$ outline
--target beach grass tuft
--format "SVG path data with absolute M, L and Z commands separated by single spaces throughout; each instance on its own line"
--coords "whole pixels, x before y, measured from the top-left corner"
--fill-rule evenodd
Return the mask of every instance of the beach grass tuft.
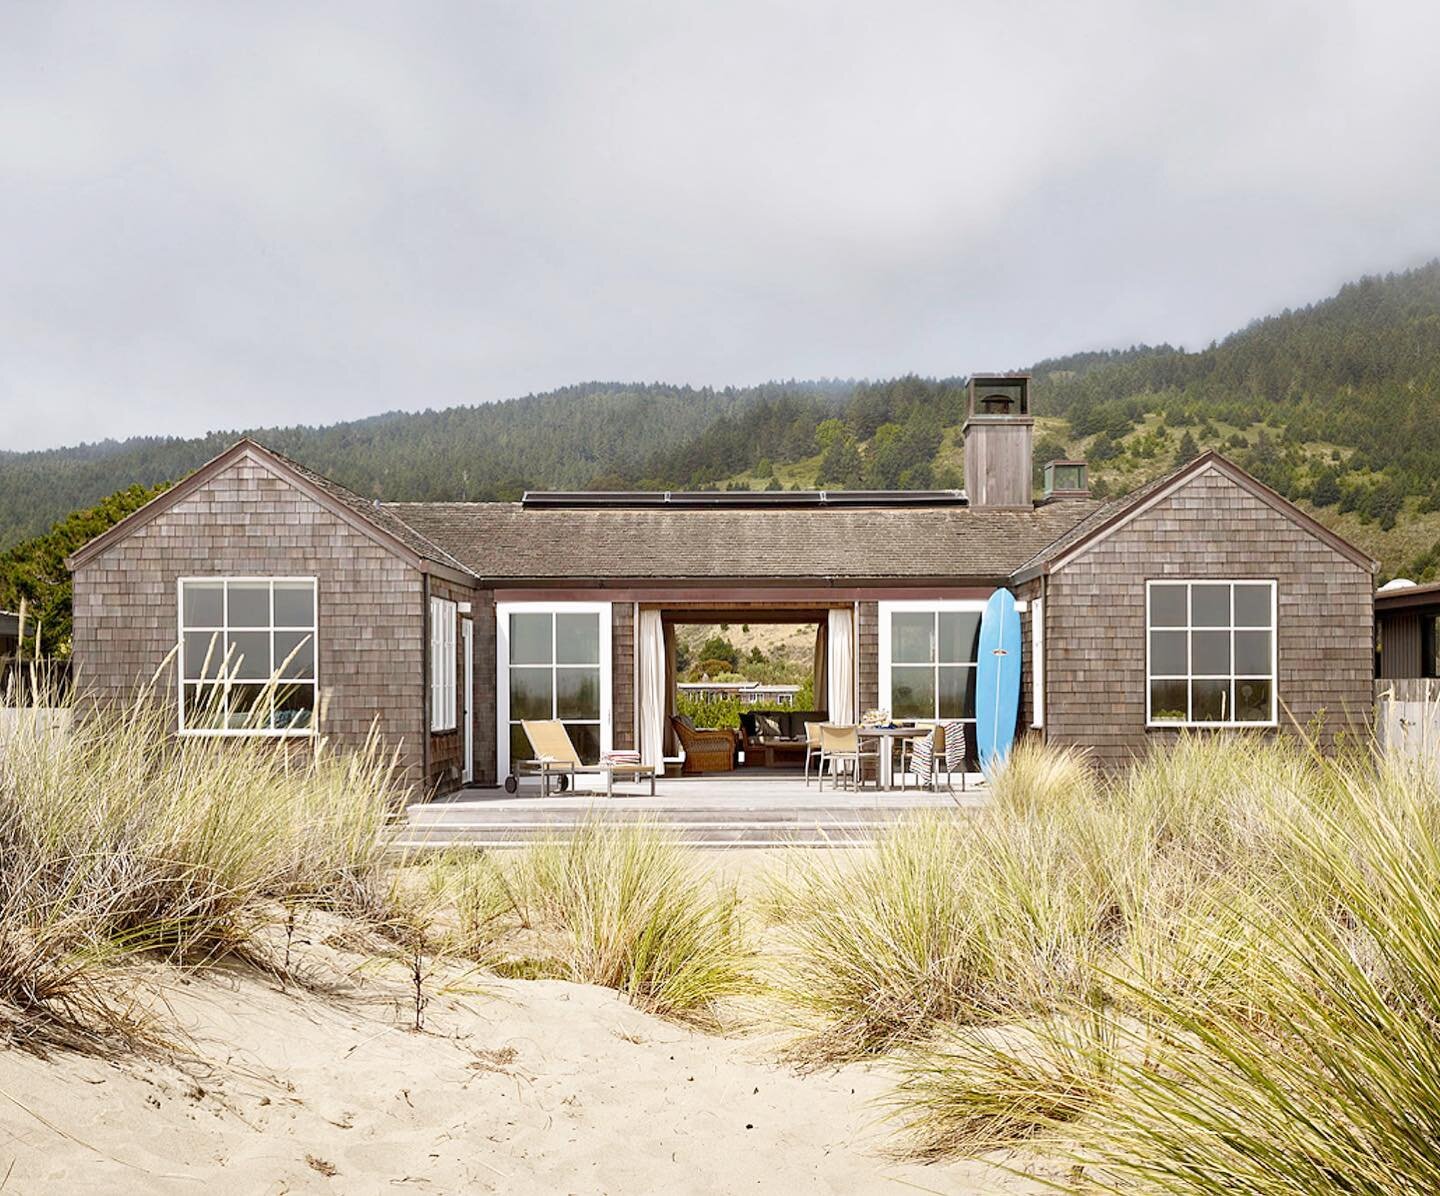
M 361 915 L 383 901 L 381 827 L 403 799 L 392 756 L 374 736 L 358 751 L 333 753 L 323 740 L 282 743 L 264 740 L 177 737 L 165 707 L 142 699 L 129 706 L 87 710 L 85 718 L 59 718 L 53 708 L 10 707 L 0 757 L 0 993 L 15 1034 L 133 1038 L 140 1023 L 132 1003 L 114 1001 L 115 967 L 146 955 L 189 966 L 229 955 L 266 953 L 260 932 L 290 911 L 315 906 Z

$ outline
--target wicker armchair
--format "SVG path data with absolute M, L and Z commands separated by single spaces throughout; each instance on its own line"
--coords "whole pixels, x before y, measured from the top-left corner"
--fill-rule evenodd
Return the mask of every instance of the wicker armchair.
M 672 728 L 684 751 L 682 774 L 694 774 L 735 770 L 737 738 L 735 731 L 727 729 L 696 729 L 687 716 L 676 715 L 671 718 Z

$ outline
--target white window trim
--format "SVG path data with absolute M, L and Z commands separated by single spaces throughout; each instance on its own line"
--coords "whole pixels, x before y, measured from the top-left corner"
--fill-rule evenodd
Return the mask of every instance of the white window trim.
M 1271 729 L 1278 727 L 1279 682 L 1278 669 L 1278 584 L 1275 578 L 1225 578 L 1184 576 L 1147 579 L 1145 592 L 1144 627 L 1145 674 L 1144 679 L 1146 722 L 1147 729 Z M 1271 639 L 1270 670 L 1270 716 L 1268 720 L 1232 720 L 1223 721 L 1154 719 L 1152 713 L 1151 630 L 1168 630 L 1165 626 L 1151 628 L 1151 589 L 1155 586 L 1182 584 L 1189 586 L 1210 584 L 1241 585 L 1266 585 L 1270 588 L 1271 620 L 1269 629 L 1240 625 L 1239 630 L 1269 630 Z M 1233 654 L 1231 679 L 1255 676 L 1233 673 Z M 1194 680 L 1194 673 L 1187 673 L 1184 678 L 1188 684 Z M 1233 632 L 1237 627 L 1232 623 L 1225 629 Z M 1173 677 L 1168 673 L 1160 679 Z M 1187 661 L 1189 651 L 1187 638 Z
M 612 668 L 612 623 L 610 603 L 580 602 L 501 602 L 496 604 L 496 636 L 497 760 L 498 776 L 503 779 L 514 772 L 510 755 L 510 697 L 509 692 L 510 616 L 515 613 L 593 613 L 599 616 L 600 694 L 600 750 L 602 754 L 613 749 Z
M 1044 646 L 1044 599 L 1037 597 L 1030 604 L 1029 611 L 1031 623 L 1032 727 L 1043 729 L 1045 722 L 1045 669 Z
M 430 730 L 432 734 L 450 733 L 458 729 L 456 702 L 458 605 L 455 601 L 437 596 L 430 597 Z
M 319 651 L 320 597 L 318 577 L 299 575 L 189 575 L 176 578 L 176 610 L 177 620 L 176 675 L 177 729 L 180 736 L 199 738 L 309 738 L 315 736 L 320 715 L 320 655 Z M 299 683 L 313 685 L 315 701 L 309 726 L 302 728 L 228 728 L 186 727 L 185 722 L 184 688 L 186 683 L 184 600 L 184 585 L 188 583 L 307 582 L 314 588 L 313 625 L 308 628 L 284 626 L 279 630 L 310 631 L 315 667 L 313 680 Z M 276 629 L 273 620 L 273 590 L 272 586 L 271 624 L 266 628 L 253 628 L 247 630 L 269 630 L 273 636 Z M 228 626 L 228 610 L 222 621 Z

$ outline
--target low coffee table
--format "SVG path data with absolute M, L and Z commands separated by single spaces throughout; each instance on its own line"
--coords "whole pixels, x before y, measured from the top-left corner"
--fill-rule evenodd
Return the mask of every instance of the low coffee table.
M 798 766 L 803 765 L 807 745 L 805 740 L 750 740 L 746 748 L 746 765 L 755 764 L 768 768 L 792 764 Z

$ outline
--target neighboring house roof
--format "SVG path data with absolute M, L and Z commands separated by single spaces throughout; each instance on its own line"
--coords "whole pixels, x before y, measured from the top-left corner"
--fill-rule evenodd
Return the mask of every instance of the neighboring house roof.
M 1376 613 L 1385 613 L 1419 607 L 1440 607 L 1440 581 L 1393 588 L 1382 587 L 1375 595 L 1374 602 Z
M 180 502 L 241 458 L 255 459 L 288 480 L 345 521 L 418 566 L 431 563 L 463 575 L 469 572 L 454 558 L 373 501 L 369 501 L 292 460 L 247 438 L 241 440 L 71 554 L 65 563 L 73 571 Z
M 750 510 L 632 507 L 565 508 L 525 507 L 518 503 L 401 503 L 385 505 L 426 537 L 443 545 L 475 574 L 488 579 L 878 578 L 933 577 L 1007 578 L 1017 566 L 1095 509 L 1091 499 L 1044 502 L 1031 510 L 980 510 L 961 505 L 934 507 L 815 507 Z
M 0 636 L 18 636 L 19 630 L 19 613 L 0 611 Z
M 1166 498 L 1203 473 L 1214 471 L 1220 473 L 1363 569 L 1373 573 L 1378 567 L 1378 562 L 1307 514 L 1294 504 L 1213 450 L 1204 453 L 1185 465 L 1142 486 L 1122 497 L 1106 504 L 1069 528 L 1053 542 L 1044 547 L 1015 571 L 1015 581 L 1025 581 L 1041 573 L 1052 572 L 1082 555 L 1106 537 Z

